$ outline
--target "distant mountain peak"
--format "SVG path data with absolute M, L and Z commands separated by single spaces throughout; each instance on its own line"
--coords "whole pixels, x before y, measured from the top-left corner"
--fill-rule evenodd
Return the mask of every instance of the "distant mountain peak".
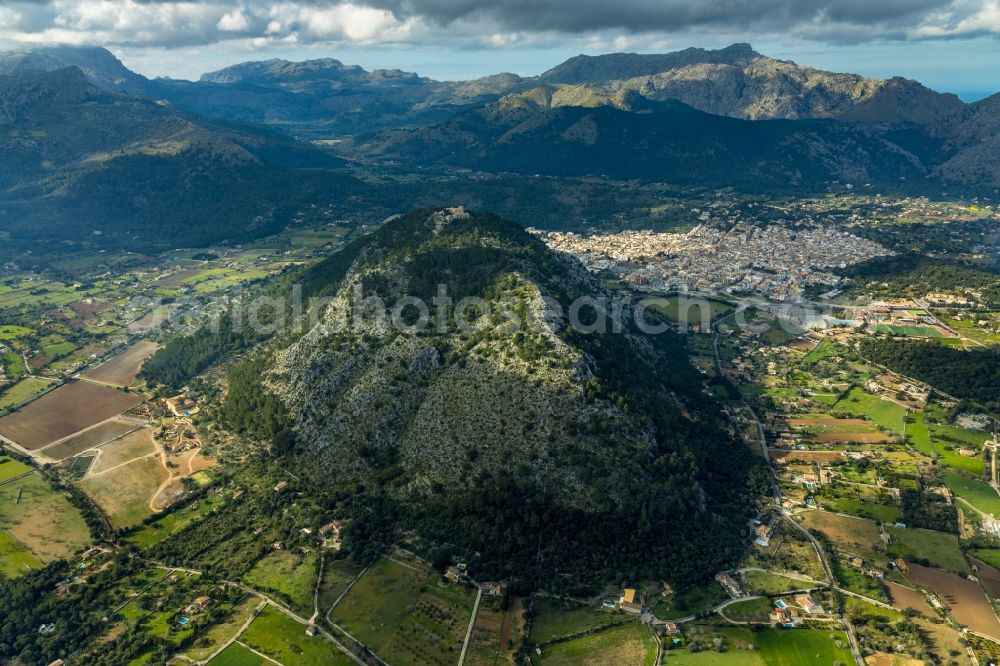
M 41 71 L 49 72 L 69 67 L 76 67 L 84 74 L 89 82 L 107 90 L 137 95 L 141 95 L 147 92 L 148 79 L 128 69 L 114 54 L 102 47 L 60 45 L 56 46 L 37 47 L 4 53 L 0 53 L 0 74 L 16 74 Z
M 228 84 L 242 82 L 290 83 L 306 80 L 316 80 L 363 81 L 369 77 L 369 73 L 358 65 L 347 65 L 339 60 L 328 57 L 297 62 L 281 59 L 274 59 L 241 63 L 201 75 L 200 81 L 209 83 Z
M 696 64 L 720 64 L 744 66 L 760 56 L 749 43 L 736 43 L 722 49 L 712 50 L 693 47 L 670 53 L 656 54 L 617 53 L 592 56 L 580 54 L 541 74 L 539 80 L 554 83 L 585 83 L 598 84 L 644 76 L 649 76 L 669 70 Z

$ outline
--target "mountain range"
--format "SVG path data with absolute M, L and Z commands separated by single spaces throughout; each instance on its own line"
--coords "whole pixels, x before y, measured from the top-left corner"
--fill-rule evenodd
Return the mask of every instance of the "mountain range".
M 249 128 L 207 121 L 158 102 L 134 96 L 111 93 L 90 83 L 80 69 L 72 67 L 45 73 L 31 72 L 0 77 L 0 151 L 5 156 L 0 169 L 0 225 L 6 234 L 8 250 L 29 248 L 38 253 L 53 242 L 125 247 L 139 251 L 176 247 L 179 238 L 191 245 L 251 238 L 281 229 L 318 194 L 339 192 L 357 180 L 340 172 L 341 159 L 266 128 Z
M 534 78 L 503 73 L 468 81 L 438 81 L 400 70 L 368 70 L 330 58 L 293 62 L 279 59 L 242 63 L 203 75 L 198 82 L 161 79 L 151 81 L 125 68 L 113 55 L 101 48 L 48 47 L 0 55 L 0 74 L 78 65 L 94 84 L 111 90 L 167 99 L 181 107 L 205 116 L 291 126 L 316 131 L 355 133 L 385 126 L 420 125 L 443 119 L 446 114 L 492 102 L 507 94 L 521 93 L 543 85 L 580 86 L 610 94 L 632 90 L 652 100 L 675 99 L 707 113 L 747 119 L 835 118 L 871 122 L 912 122 L 925 124 L 967 106 L 954 95 L 938 93 L 914 81 L 902 78 L 880 79 L 824 71 L 759 54 L 748 44 L 735 44 L 719 50 L 692 48 L 668 54 L 612 54 L 574 57 Z
M 129 70 L 108 51 L 98 48 L 48 47 L 0 55 L 0 141 L 6 158 L 0 168 L 0 223 L 12 240 L 62 240 L 153 249 L 164 244 L 163 226 L 176 230 L 191 244 L 244 239 L 276 231 L 294 219 L 304 220 L 318 201 L 344 203 L 345 214 L 377 215 L 386 206 L 412 207 L 400 182 L 370 178 L 374 174 L 437 174 L 446 178 L 472 171 L 516 176 L 601 177 L 611 181 L 659 182 L 678 187 L 730 188 L 751 192 L 822 192 L 848 183 L 917 194 L 952 192 L 991 195 L 1000 183 L 1000 94 L 969 105 L 901 77 L 883 80 L 822 71 L 763 56 L 744 43 L 718 50 L 688 49 L 671 54 L 577 56 L 536 77 L 499 74 L 470 81 L 441 82 L 398 70 L 368 71 L 333 59 L 249 62 L 206 74 L 198 82 L 146 78 Z M 415 202 L 489 201 L 500 196 L 486 180 L 462 179 L 461 184 L 420 192 Z M 543 209 L 541 219 L 564 212 L 557 196 Z

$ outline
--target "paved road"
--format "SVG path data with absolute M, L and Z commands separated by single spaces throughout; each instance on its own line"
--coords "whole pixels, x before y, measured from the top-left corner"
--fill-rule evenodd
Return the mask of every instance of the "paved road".
M 471 639 L 472 634 L 478 611 L 483 593 L 482 588 L 478 588 L 476 598 L 469 623 L 458 663 L 458 666 L 463 666 Z
M 36 473 L 36 469 L 32 469 L 23 473 L 0 482 L 0 486 L 12 483 L 19 480 Z
M 233 586 L 247 593 L 258 597 L 284 615 L 297 623 L 306 627 L 310 626 L 310 621 L 263 593 L 247 586 L 241 582 L 222 581 L 223 585 Z M 317 634 L 334 644 L 342 653 L 359 666 L 369 666 L 360 659 L 335 637 L 322 627 L 316 624 Z M 172 567 L 161 562 L 153 562 L 148 562 L 156 568 L 175 570 L 202 576 L 202 571 L 178 567 Z
M 202 660 L 191 662 L 202 666 L 209 663 L 220 654 L 234 643 L 239 642 L 239 639 L 266 606 L 266 602 L 262 600 L 255 608 L 248 619 L 232 637 L 206 658 Z M 260 655 L 270 660 L 274 661 L 264 655 Z
M 783 509 L 781 514 L 789 522 L 811 542 L 823 565 L 829 588 L 837 589 L 836 580 L 825 553 L 821 545 L 807 529 L 795 522 L 788 511 Z M 740 400 L 751 414 L 756 424 L 764 456 L 771 471 L 772 492 L 776 503 L 780 506 L 782 499 L 781 493 L 769 454 L 764 429 L 756 413 L 748 403 Z M 849 622 L 843 619 L 842 623 L 849 640 L 854 658 L 858 666 L 864 666 L 864 661 L 852 627 Z M 734 313 L 718 320 L 713 326 L 713 348 L 717 369 L 721 376 L 722 370 L 721 358 L 718 349 L 719 330 L 718 325 L 727 318 L 735 315 Z M 718 612 L 731 605 L 731 602 L 716 608 L 713 612 Z
M 760 596 L 748 596 L 735 599 L 731 599 L 705 612 L 706 614 L 719 613 L 730 606 L 736 604 L 743 602 L 757 600 L 765 597 Z M 704 614 L 699 614 L 669 621 L 677 624 L 688 623 L 700 618 L 698 617 Z

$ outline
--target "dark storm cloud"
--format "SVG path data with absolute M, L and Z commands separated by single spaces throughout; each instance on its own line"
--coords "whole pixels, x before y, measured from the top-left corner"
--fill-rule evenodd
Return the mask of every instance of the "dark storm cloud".
M 0 43 L 67 41 L 127 45 L 205 45 L 235 40 L 301 44 L 332 42 L 434 44 L 498 47 L 511 44 L 560 39 L 569 34 L 605 40 L 628 33 L 648 36 L 716 33 L 730 35 L 779 36 L 784 39 L 838 42 L 987 35 L 1000 34 L 1000 0 L 433 0 L 0 0 Z
M 398 17 L 420 17 L 440 25 L 449 25 L 457 21 L 493 21 L 505 30 L 580 32 L 622 29 L 634 32 L 660 31 L 675 32 L 693 28 L 725 28 L 741 30 L 754 26 L 775 30 L 792 29 L 805 22 L 826 21 L 867 26 L 874 22 L 899 22 L 899 28 L 911 24 L 932 11 L 945 8 L 952 4 L 950 0 L 852 0 L 842 1 L 820 0 L 720 0 L 708 2 L 701 0 L 513 0 L 494 2 L 482 0 L 373 0 L 369 4 L 390 10 Z

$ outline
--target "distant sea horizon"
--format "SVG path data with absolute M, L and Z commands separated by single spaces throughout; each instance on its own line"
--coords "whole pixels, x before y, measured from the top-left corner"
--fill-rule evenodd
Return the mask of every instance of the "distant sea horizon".
M 958 96 L 960 100 L 966 103 L 972 103 L 987 98 L 999 91 L 973 90 L 955 90 L 943 89 L 939 92 L 952 93 Z

